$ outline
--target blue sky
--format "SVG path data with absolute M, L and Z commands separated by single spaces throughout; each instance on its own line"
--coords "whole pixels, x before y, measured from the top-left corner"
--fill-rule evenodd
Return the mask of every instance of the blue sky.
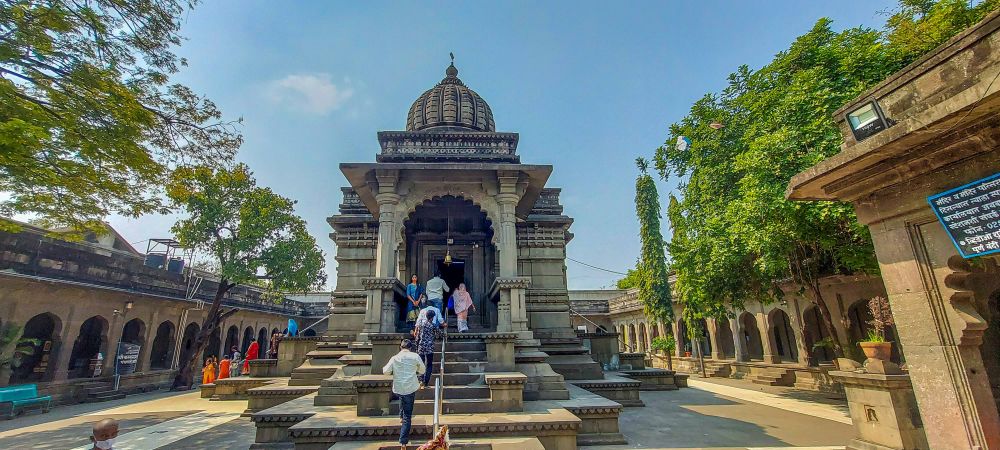
M 206 2 L 189 13 L 181 31 L 187 39 L 179 51 L 190 63 L 176 78 L 216 102 L 229 118 L 243 117 L 245 141 L 238 157 L 254 170 L 260 183 L 298 201 L 297 208 L 327 255 L 331 286 L 335 277 L 334 248 L 325 219 L 335 213 L 341 198 L 339 187 L 346 184 L 337 166 L 342 162 L 371 162 L 378 151 L 376 131 L 405 129 L 406 112 L 415 98 L 443 78 L 449 52 L 454 52 L 462 80 L 491 104 L 498 131 L 520 132 L 519 153 L 524 163 L 555 165 L 548 186 L 562 187 L 565 212 L 575 219 L 569 257 L 621 272 L 633 265 L 639 250 L 633 195 L 636 156 L 650 156 L 666 137 L 668 125 L 684 116 L 695 99 L 724 87 L 726 76 L 743 63 L 759 68 L 822 17 L 831 17 L 837 29 L 860 25 L 880 26 L 894 2 L 882 0 L 847 1 L 547 2 L 241 2 L 225 0 Z M 149 216 L 134 220 L 113 217 L 111 223 L 142 251 L 148 238 L 169 236 L 171 216 Z M 570 289 L 610 287 L 619 276 L 568 262 Z M 662 199 L 675 187 L 676 180 L 658 183 Z

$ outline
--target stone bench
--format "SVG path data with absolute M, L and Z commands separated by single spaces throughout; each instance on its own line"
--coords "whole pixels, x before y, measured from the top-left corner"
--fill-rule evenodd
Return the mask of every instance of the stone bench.
M 216 380 L 213 394 L 211 400 L 248 400 L 248 390 L 275 382 L 273 378 L 232 377 L 223 379 Z
M 491 412 L 518 412 L 523 411 L 523 391 L 527 380 L 527 376 L 518 372 L 502 372 L 500 373 L 489 373 L 485 375 L 485 383 L 490 388 Z
M 209 384 L 204 384 L 200 385 L 200 398 L 212 398 L 215 394 L 215 390 L 216 386 L 213 382 Z
M 689 374 L 683 374 L 675 373 L 674 376 L 675 385 L 679 388 L 688 388 L 688 382 Z
M 392 390 L 393 379 L 391 375 L 361 375 L 353 378 L 352 382 L 357 394 L 357 405 L 356 410 L 358 416 L 382 416 L 389 415 Z

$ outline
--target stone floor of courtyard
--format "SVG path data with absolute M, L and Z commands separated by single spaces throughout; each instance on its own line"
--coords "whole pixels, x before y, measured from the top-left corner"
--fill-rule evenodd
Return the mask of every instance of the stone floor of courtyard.
M 843 448 L 853 433 L 844 403 L 809 392 L 759 386 L 740 380 L 697 379 L 693 377 L 689 381 L 692 388 L 673 391 L 640 393 L 647 407 L 627 408 L 620 418 L 621 429 L 630 445 L 585 448 L 596 450 L 637 448 L 732 449 L 793 448 L 826 449 Z M 35 414 L 0 422 L 0 448 L 69 449 L 88 449 L 90 425 L 101 418 L 114 417 L 121 421 L 121 431 L 115 449 L 201 448 L 246 450 L 253 441 L 255 428 L 248 419 L 238 417 L 246 407 L 246 401 L 209 401 L 193 391 L 185 393 L 159 392 L 133 396 L 113 402 L 56 407 L 49 414 Z

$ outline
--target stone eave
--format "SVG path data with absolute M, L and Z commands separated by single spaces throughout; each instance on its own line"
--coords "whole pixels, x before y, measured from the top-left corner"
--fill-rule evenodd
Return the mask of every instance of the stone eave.
M 352 187 L 358 194 L 361 201 L 371 212 L 373 216 L 378 217 L 379 207 L 372 189 L 375 184 L 374 170 L 398 170 L 401 178 L 407 171 L 452 171 L 494 173 L 504 171 L 518 171 L 527 177 L 527 183 L 524 193 L 516 207 L 515 212 L 519 218 L 526 218 L 534 206 L 553 169 L 551 165 L 511 164 L 499 163 L 458 163 L 444 162 L 438 163 L 420 162 L 418 163 L 340 163 L 340 169 Z
M 973 45 L 980 45 L 1000 29 L 1000 11 L 959 35 L 838 110 L 833 118 L 840 124 L 845 138 L 840 152 L 792 177 L 786 189 L 786 198 L 793 200 L 830 200 L 853 201 L 880 190 L 893 186 L 987 150 L 983 146 L 955 145 L 973 134 L 982 133 L 990 119 L 1000 113 L 1000 83 L 995 83 L 995 70 L 1000 70 L 997 63 L 963 81 L 951 80 L 942 94 L 923 99 L 915 106 L 894 116 L 888 110 L 886 115 L 897 123 L 861 142 L 856 141 L 844 122 L 843 113 L 865 102 L 881 99 L 922 83 L 936 81 L 928 72 L 950 62 L 951 58 L 969 58 Z

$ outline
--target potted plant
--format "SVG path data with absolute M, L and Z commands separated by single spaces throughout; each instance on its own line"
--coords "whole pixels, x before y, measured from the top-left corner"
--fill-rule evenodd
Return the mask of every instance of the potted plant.
M 651 348 L 654 352 L 666 354 L 667 364 L 667 370 L 672 370 L 672 355 L 676 348 L 676 342 L 673 335 L 668 335 L 664 336 L 659 336 L 653 339 L 651 343 Z
M 883 360 L 889 360 L 891 353 L 891 342 L 886 341 L 885 328 L 894 324 L 890 307 L 888 301 L 884 297 L 878 296 L 869 300 L 868 307 L 873 319 L 868 323 L 872 326 L 865 341 L 859 342 L 861 348 L 867 358 Z

